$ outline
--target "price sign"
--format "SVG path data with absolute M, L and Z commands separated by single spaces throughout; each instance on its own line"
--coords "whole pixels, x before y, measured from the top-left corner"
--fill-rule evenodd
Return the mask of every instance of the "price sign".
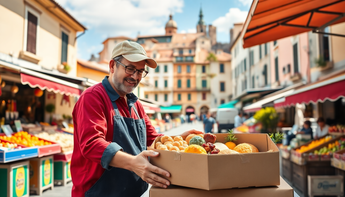
M 6 135 L 6 136 L 11 137 L 13 133 L 12 129 L 11 129 L 10 125 L 2 125 L 1 127 L 3 131 Z
M 22 128 L 20 120 L 15 120 L 14 122 L 17 132 L 23 131 L 23 128 Z

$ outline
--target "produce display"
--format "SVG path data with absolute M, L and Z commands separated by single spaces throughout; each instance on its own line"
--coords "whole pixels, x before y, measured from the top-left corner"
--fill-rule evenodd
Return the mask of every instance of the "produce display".
M 296 152 L 301 153 L 303 153 L 308 151 L 322 144 L 331 140 L 333 138 L 330 136 L 326 136 L 320 139 L 314 140 L 308 144 L 306 145 L 301 146 L 300 148 L 296 149 Z
M 159 150 L 164 150 L 181 152 L 201 154 L 230 154 L 251 153 L 255 153 L 260 151 L 253 145 L 248 143 L 241 143 L 237 145 L 234 142 L 236 139 L 231 130 L 226 138 L 227 143 L 216 142 L 217 136 L 212 134 L 208 133 L 204 135 L 200 134 L 199 135 L 193 134 L 188 135 L 185 140 L 180 136 L 170 137 L 172 136 L 166 136 L 158 137 L 155 142 L 154 147 Z
M 61 146 L 61 152 L 65 152 L 72 151 L 73 149 L 73 135 L 65 134 L 66 133 L 54 132 L 51 131 L 47 132 L 42 132 L 35 135 L 36 136 L 43 139 L 51 141 L 57 143 Z
M 340 133 L 345 133 L 345 126 L 343 125 L 337 125 L 335 126 L 330 126 L 329 129 L 329 133 L 337 132 Z
M 4 150 L 6 151 L 8 150 L 19 149 L 22 148 L 16 144 L 7 142 L 0 141 L 0 150 Z
M 339 139 L 339 140 L 332 143 L 328 144 L 328 146 L 326 146 L 318 150 L 315 150 L 314 153 L 316 155 L 329 155 L 339 150 L 341 150 L 345 148 L 345 138 L 343 138 Z
M 5 136 L 0 136 L 0 139 L 8 141 L 14 143 L 22 145 L 29 147 L 38 146 L 43 146 L 53 144 L 51 143 L 46 141 L 38 138 L 39 137 L 33 136 L 24 131 L 22 131 L 20 132 L 14 133 L 11 137 Z

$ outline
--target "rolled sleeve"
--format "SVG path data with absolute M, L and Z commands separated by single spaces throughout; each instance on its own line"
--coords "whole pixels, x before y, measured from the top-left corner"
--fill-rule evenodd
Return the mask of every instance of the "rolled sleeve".
M 112 159 L 119 150 L 122 150 L 122 147 L 116 143 L 114 142 L 113 142 L 109 144 L 104 151 L 101 158 L 101 164 L 104 169 L 109 170 L 113 167 L 109 166 L 110 163 Z

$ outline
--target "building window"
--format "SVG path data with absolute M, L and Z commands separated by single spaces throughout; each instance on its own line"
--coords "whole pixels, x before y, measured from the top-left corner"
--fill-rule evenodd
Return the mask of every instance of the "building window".
M 178 88 L 181 88 L 181 79 L 178 79 Z
M 263 58 L 262 57 L 262 52 L 261 45 L 259 45 L 259 59 Z
M 323 57 L 324 61 L 330 61 L 330 52 L 329 35 L 323 34 L 318 36 L 321 36 L 319 37 L 320 41 L 320 55 L 322 59 Z M 329 32 L 329 27 L 326 27 L 324 30 L 324 32 L 329 33 L 330 31 Z
M 265 56 L 266 56 L 268 52 L 267 47 L 267 43 L 265 43 L 264 46 L 264 50 Z
M 176 62 L 183 62 L 183 57 L 176 57 Z
M 202 88 L 206 88 L 207 86 L 207 80 L 202 80 Z
M 148 94 L 145 94 L 145 98 L 148 99 Z
M 224 92 L 225 90 L 225 82 L 220 82 L 220 92 Z
M 27 14 L 27 29 L 26 46 L 26 51 L 30 52 L 34 54 L 36 54 L 37 50 L 36 52 L 37 37 L 37 33 L 38 27 L 37 29 L 38 23 L 38 17 L 36 16 L 32 13 L 28 11 Z
M 275 57 L 275 80 L 278 81 L 279 81 L 279 68 L 278 61 L 278 57 Z
M 298 45 L 296 42 L 293 46 L 293 53 L 294 69 L 294 73 L 298 73 L 299 71 L 298 56 Z
M 244 84 L 244 90 L 248 89 L 247 88 L 247 77 L 245 77 Z
M 155 70 L 155 73 L 159 73 L 159 68 L 160 66 L 158 64 Z
M 225 100 L 223 99 L 221 99 L 220 104 L 224 104 L 225 102 Z
M 156 58 L 156 53 L 154 53 L 153 56 L 153 58 Z
M 224 73 L 224 64 L 220 64 L 220 73 Z
M 202 100 L 206 100 L 206 93 L 202 93 Z
M 181 65 L 178 65 L 177 70 L 178 73 L 181 73 Z
M 249 59 L 250 63 L 250 66 L 254 65 L 254 52 L 252 49 L 250 52 L 250 61 Z
M 179 51 L 179 55 L 183 55 L 183 49 L 180 49 Z
M 61 37 L 62 42 L 61 51 L 61 65 L 64 62 L 68 63 L 67 62 L 68 46 L 68 35 L 66 33 L 62 32 Z
M 155 80 L 155 86 L 157 89 L 158 85 L 158 80 Z
M 187 88 L 190 88 L 191 86 L 190 79 L 187 79 Z
M 188 98 L 189 102 L 191 99 L 191 95 L 192 94 L 188 93 Z
M 178 94 L 178 101 L 181 101 L 181 94 Z
M 190 48 L 189 50 L 189 54 L 192 54 L 192 50 Z
M 187 56 L 186 58 L 185 56 L 185 61 L 188 62 L 193 62 L 194 61 L 194 57 L 192 56 Z
M 164 65 L 164 72 L 167 73 L 168 71 L 168 66 L 166 65 Z
M 155 101 L 158 101 L 158 94 L 155 94 Z
M 266 86 L 268 83 L 267 70 L 267 66 L 265 63 L 263 71 L 264 79 L 264 85 Z
M 167 102 L 168 100 L 168 94 L 164 94 L 164 101 Z
M 204 64 L 202 67 L 202 73 L 206 73 L 206 66 Z
M 246 57 L 243 62 L 244 66 L 244 71 L 246 71 Z
M 273 41 L 273 46 L 276 46 L 277 45 L 277 41 L 275 41 L 277 40 Z
M 252 76 L 252 88 L 255 88 L 255 76 Z
M 164 80 L 164 87 L 167 88 L 168 86 L 168 80 Z
M 190 65 L 187 65 L 187 73 L 190 73 L 191 71 Z

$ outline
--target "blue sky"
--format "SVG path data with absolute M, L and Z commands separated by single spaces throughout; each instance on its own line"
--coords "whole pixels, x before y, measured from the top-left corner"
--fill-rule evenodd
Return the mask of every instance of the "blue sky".
M 217 40 L 220 42 L 230 42 L 229 30 L 235 22 L 244 22 L 251 4 L 252 0 L 96 0 L 55 0 L 88 29 L 84 34 L 78 38 L 78 58 L 88 60 L 92 54 L 98 55 L 103 47 L 102 43 L 107 37 L 122 36 L 126 36 L 135 38 L 140 31 L 140 35 L 159 35 L 164 34 L 164 27 L 169 18 L 169 14 L 173 13 L 173 18 L 177 23 L 179 33 L 192 32 L 196 32 L 196 24 L 199 19 L 199 13 L 201 5 L 204 16 L 204 20 L 207 25 L 212 24 L 217 27 Z

